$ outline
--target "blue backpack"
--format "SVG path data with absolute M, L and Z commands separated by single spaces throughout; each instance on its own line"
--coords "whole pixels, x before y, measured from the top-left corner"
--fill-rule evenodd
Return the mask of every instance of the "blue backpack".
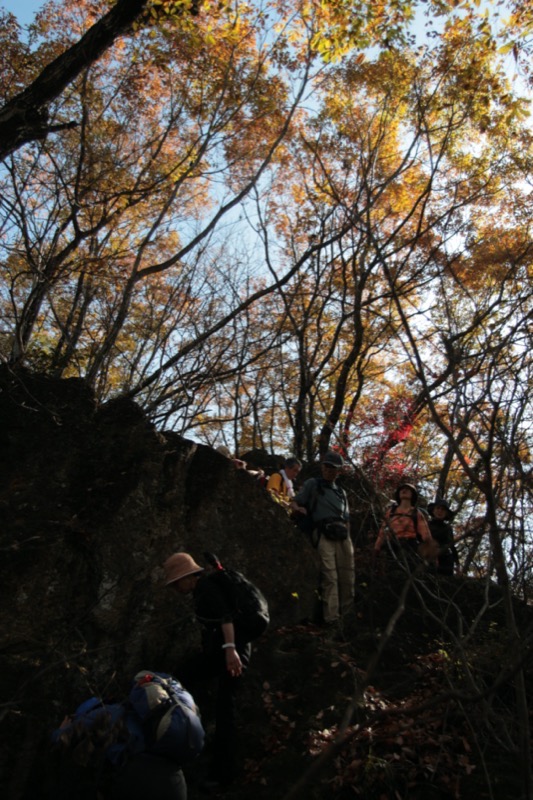
M 164 756 L 183 764 L 195 759 L 203 749 L 205 734 L 197 709 L 191 694 L 186 691 L 181 684 L 169 675 L 164 673 L 143 671 L 136 674 L 129 696 L 129 704 L 142 723 L 146 747 L 146 751 L 156 755 Z
M 197 757 L 203 748 L 205 733 L 192 696 L 171 676 L 164 673 L 142 671 L 135 676 L 126 703 L 106 703 L 97 697 L 91 697 L 79 706 L 69 720 L 52 734 L 52 742 L 69 750 L 78 764 L 85 765 L 89 764 L 95 753 L 113 767 L 121 766 L 133 755 L 144 752 L 167 757 L 181 766 Z

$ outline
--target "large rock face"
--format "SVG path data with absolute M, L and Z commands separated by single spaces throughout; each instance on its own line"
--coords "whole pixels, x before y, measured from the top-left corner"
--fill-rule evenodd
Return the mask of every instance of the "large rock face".
M 132 675 L 141 668 L 170 671 L 198 640 L 190 603 L 161 586 L 161 563 L 173 551 L 188 550 L 201 564 L 203 550 L 213 550 L 228 565 L 242 570 L 262 588 L 270 602 L 273 627 L 311 614 L 316 580 L 314 557 L 285 513 L 249 474 L 235 469 L 229 460 L 211 449 L 173 435 L 157 433 L 134 403 L 116 401 L 99 408 L 81 380 L 52 381 L 4 370 L 0 374 L 0 413 L 2 418 L 0 474 L 0 518 L 2 523 L 1 606 L 2 741 L 7 743 L 2 756 L 2 797 L 10 799 L 42 796 L 47 738 L 67 710 L 96 691 L 121 694 Z
M 0 792 L 3 800 L 67 800 L 52 789 L 57 760 L 49 745 L 50 734 L 64 716 L 92 694 L 122 699 L 134 673 L 144 668 L 180 674 L 181 661 L 198 648 L 199 633 L 190 602 L 161 586 L 161 564 L 172 551 L 185 549 L 201 562 L 204 549 L 214 551 L 230 566 L 242 569 L 262 588 L 271 603 L 272 628 L 255 643 L 251 667 L 243 684 L 239 707 L 241 777 L 228 795 L 231 800 L 270 800 L 283 797 L 323 800 L 399 796 L 427 800 L 429 791 L 440 798 L 489 796 L 503 800 L 525 795 L 521 751 L 513 745 L 504 753 L 500 730 L 513 732 L 524 706 L 515 705 L 517 665 L 522 664 L 529 698 L 532 694 L 527 645 L 531 628 L 530 607 L 518 601 L 514 613 L 523 631 L 524 652 L 510 648 L 506 612 L 497 585 L 464 577 L 440 578 L 423 569 L 408 577 L 392 563 L 375 574 L 367 542 L 380 501 L 359 476 L 347 481 L 356 551 L 356 598 L 338 636 L 313 623 L 295 624 L 313 615 L 317 570 L 312 549 L 258 482 L 211 449 L 153 429 L 135 404 L 117 401 L 98 408 L 86 386 L 78 380 L 52 381 L 0 369 L 0 438 L 1 604 Z M 191 800 L 198 800 L 209 756 L 207 752 L 185 770 Z M 212 686 L 193 688 L 208 732 L 212 734 L 214 697 Z M 342 722 L 351 723 L 339 749 L 333 741 Z M 487 707 L 496 709 L 500 726 L 487 725 Z M 477 752 L 483 753 L 482 764 L 473 761 Z

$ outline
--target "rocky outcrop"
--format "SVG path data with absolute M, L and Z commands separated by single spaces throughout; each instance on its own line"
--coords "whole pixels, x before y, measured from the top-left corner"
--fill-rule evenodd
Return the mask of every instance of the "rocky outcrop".
M 233 800 L 410 796 L 415 799 L 490 796 L 500 800 L 522 796 L 527 777 L 512 740 L 505 753 L 500 732 L 514 732 L 518 717 L 514 701 L 517 670 L 521 668 L 531 698 L 530 607 L 518 598 L 514 613 L 523 635 L 523 651 L 510 650 L 506 616 L 497 585 L 463 576 L 439 577 L 420 565 L 410 576 L 392 562 L 374 571 L 367 539 L 380 501 L 359 475 L 344 481 L 352 511 L 352 534 L 356 544 L 356 596 L 353 610 L 336 633 L 303 620 L 313 615 L 317 573 L 313 550 L 257 481 L 219 453 L 173 434 L 157 432 L 133 402 L 116 400 L 99 408 L 82 380 L 56 381 L 0 368 L 0 438 L 1 604 L 0 792 L 8 800 L 60 800 L 52 788 L 57 760 L 49 745 L 50 732 L 83 700 L 96 693 L 108 698 L 123 698 L 130 679 L 138 669 L 158 669 L 179 675 L 180 663 L 200 642 L 190 603 L 161 586 L 161 563 L 173 550 L 187 549 L 200 561 L 204 550 L 215 551 L 227 564 L 241 569 L 256 581 L 271 602 L 272 626 L 255 644 L 251 667 L 243 683 L 239 709 L 241 777 L 226 797 Z M 198 800 L 209 756 L 208 751 L 185 770 L 190 800 Z M 209 735 L 213 732 L 214 694 L 210 685 L 193 689 Z M 244 454 L 250 465 L 267 466 L 263 453 Z M 340 724 L 349 726 L 336 743 Z
M 116 400 L 98 408 L 88 387 L 78 379 L 57 381 L 3 369 L 0 375 L 0 412 L 3 422 L 0 444 L 0 517 L 2 524 L 0 591 L 2 710 L 0 734 L 7 744 L 2 757 L 2 796 L 8 798 L 37 797 L 36 787 L 42 785 L 47 737 L 66 712 L 95 691 L 121 694 L 132 675 L 142 667 L 169 671 L 197 641 L 198 632 L 187 600 L 181 602 L 161 585 L 161 564 L 172 551 L 187 550 L 201 563 L 204 550 L 215 551 L 226 564 L 242 570 L 262 588 L 270 602 L 273 627 L 310 615 L 317 576 L 313 556 L 286 515 L 250 474 L 235 469 L 228 459 L 209 448 L 177 436 L 156 431 L 133 402 Z

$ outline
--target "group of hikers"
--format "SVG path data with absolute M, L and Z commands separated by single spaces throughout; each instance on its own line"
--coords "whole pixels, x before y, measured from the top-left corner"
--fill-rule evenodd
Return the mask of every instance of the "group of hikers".
M 196 618 L 202 626 L 202 649 L 180 672 L 178 681 L 161 673 L 142 673 L 135 678 L 134 692 L 147 691 L 153 706 L 143 722 L 136 717 L 141 744 L 135 751 L 113 765 L 104 790 L 98 785 L 98 793 L 86 796 L 114 800 L 187 800 L 187 786 L 183 774 L 178 739 L 174 757 L 156 747 L 160 731 L 168 738 L 174 727 L 190 747 L 191 730 L 200 750 L 203 745 L 203 732 L 198 711 L 190 693 L 203 680 L 214 677 L 217 681 L 214 739 L 211 746 L 211 761 L 206 777 L 198 786 L 203 793 L 217 794 L 226 790 L 238 774 L 236 754 L 236 698 L 252 654 L 252 641 L 264 631 L 268 623 L 268 605 L 262 593 L 240 573 L 224 569 L 215 555 L 207 554 L 208 566 L 202 568 L 188 552 L 172 553 L 163 564 L 164 585 L 180 596 L 192 598 Z M 345 465 L 341 454 L 330 449 L 320 460 L 320 478 L 308 478 L 296 492 L 294 484 L 303 464 L 295 457 L 287 458 L 282 470 L 270 476 L 266 487 L 272 496 L 286 507 L 295 523 L 308 537 L 318 556 L 322 623 L 335 630 L 354 610 L 355 569 L 348 497 L 338 481 Z M 437 574 L 452 575 L 459 562 L 451 525 L 453 513 L 446 501 L 440 497 L 428 505 L 427 514 L 418 508 L 418 491 L 411 483 L 403 483 L 397 487 L 392 505 L 386 512 L 374 544 L 373 553 L 376 561 L 383 552 L 405 564 L 424 563 Z M 81 712 L 66 719 L 56 734 L 56 740 L 67 744 L 71 751 L 80 738 L 81 720 L 90 728 L 102 710 L 110 717 L 118 712 L 95 699 L 86 718 Z M 81 797 L 78 788 L 57 793 L 64 800 Z M 119 716 L 131 725 L 131 703 L 125 712 L 121 705 Z M 150 733 L 146 733 L 146 718 L 150 724 Z M 189 699 L 184 703 L 180 690 Z
M 320 588 L 323 622 L 327 625 L 334 625 L 352 609 L 355 583 L 354 551 L 350 529 L 350 511 L 346 491 L 337 483 L 345 465 L 342 455 L 330 449 L 323 457 L 320 464 L 321 478 L 309 478 L 296 493 L 293 484 L 303 465 L 294 456 L 286 460 L 284 468 L 269 478 L 267 488 L 276 500 L 287 507 L 298 526 L 307 533 L 318 554 L 320 565 Z M 396 562 L 402 553 L 408 560 L 408 564 L 425 562 L 435 574 L 451 576 L 460 565 L 451 524 L 454 514 L 445 499 L 438 498 L 427 506 L 427 516 L 418 506 L 419 495 L 415 486 L 409 483 L 401 483 L 396 489 L 394 501 L 385 514 L 374 545 L 373 554 L 375 564 L 381 552 L 387 552 Z

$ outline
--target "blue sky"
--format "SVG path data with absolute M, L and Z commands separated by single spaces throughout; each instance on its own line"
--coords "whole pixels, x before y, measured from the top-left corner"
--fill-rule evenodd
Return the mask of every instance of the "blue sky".
M 38 11 L 44 4 L 45 0 L 0 0 L 0 6 L 1 6 L 8 11 L 16 15 L 21 25 L 26 25 L 32 21 L 36 11 Z

